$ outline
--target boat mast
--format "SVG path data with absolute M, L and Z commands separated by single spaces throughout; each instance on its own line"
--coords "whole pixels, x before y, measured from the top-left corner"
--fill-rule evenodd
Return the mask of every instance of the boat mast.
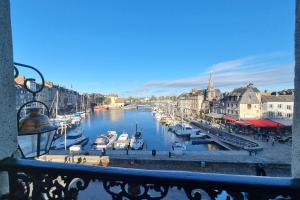
M 183 107 L 181 107 L 181 131 L 183 134 Z
M 74 112 L 77 112 L 78 108 L 77 109 L 78 105 L 77 106 L 78 102 L 77 95 L 76 97 L 75 101 L 76 100 L 75 104 L 76 106 L 75 107 L 76 111 Z
M 85 101 L 84 95 L 82 95 L 82 111 L 86 112 L 85 111 L 85 104 L 84 99 Z
M 138 130 L 138 125 L 136 121 L 136 132 L 135 130 L 136 134 Z
M 56 110 L 55 114 L 55 118 L 57 118 L 58 114 L 58 98 L 59 96 L 58 91 L 57 89 L 56 96 L 56 109 L 54 110 Z
M 65 151 L 67 151 L 67 126 L 68 125 L 64 124 L 64 141 Z

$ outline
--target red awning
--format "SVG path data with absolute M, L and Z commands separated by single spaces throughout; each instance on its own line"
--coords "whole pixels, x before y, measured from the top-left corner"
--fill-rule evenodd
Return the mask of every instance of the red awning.
M 243 126 L 249 126 L 252 125 L 244 121 L 235 121 L 235 124 Z
M 238 120 L 239 119 L 234 118 L 224 115 L 223 117 L 225 120 L 234 122 Z
M 279 128 L 286 127 L 283 124 L 279 123 L 269 120 L 245 120 L 245 122 L 253 126 L 260 128 Z

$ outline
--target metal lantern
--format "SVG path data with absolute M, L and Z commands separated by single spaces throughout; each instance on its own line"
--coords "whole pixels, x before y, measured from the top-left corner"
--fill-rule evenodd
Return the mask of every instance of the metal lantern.
M 46 104 L 40 101 L 36 100 L 36 95 L 44 89 L 45 83 L 44 78 L 40 71 L 34 67 L 27 65 L 19 63 L 14 63 L 15 67 L 15 79 L 19 74 L 18 68 L 16 66 L 28 68 L 36 72 L 40 77 L 42 81 L 39 88 L 31 88 L 28 83 L 35 83 L 35 79 L 31 78 L 25 79 L 23 86 L 29 92 L 33 95 L 32 101 L 27 102 L 20 107 L 17 114 L 18 124 L 18 138 L 19 148 L 21 152 L 23 157 L 28 158 L 38 157 L 45 154 L 49 152 L 55 134 L 56 134 L 58 127 L 50 123 L 49 117 L 49 109 Z M 27 110 L 28 115 L 21 119 L 20 120 L 21 112 L 23 108 Z M 42 108 L 35 106 L 39 104 L 43 106 L 46 110 L 47 116 L 41 113 Z
M 57 126 L 51 124 L 49 119 L 47 115 L 41 114 L 41 108 L 36 107 L 34 108 L 30 108 L 26 110 L 30 113 L 19 121 L 18 143 L 23 156 L 26 158 L 31 158 L 40 156 L 45 154 L 49 152 L 54 136 L 58 128 Z

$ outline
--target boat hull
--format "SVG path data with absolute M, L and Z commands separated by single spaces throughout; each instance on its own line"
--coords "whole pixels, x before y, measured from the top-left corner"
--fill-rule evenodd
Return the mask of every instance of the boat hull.
M 70 143 L 66 145 L 66 146 L 68 150 L 70 146 L 77 145 L 81 145 L 82 147 L 86 145 L 88 143 L 89 139 L 90 138 L 85 137 L 85 138 L 81 140 L 70 144 Z M 51 147 L 51 149 L 58 150 L 64 149 L 66 147 L 63 145 L 59 145 L 57 146 Z

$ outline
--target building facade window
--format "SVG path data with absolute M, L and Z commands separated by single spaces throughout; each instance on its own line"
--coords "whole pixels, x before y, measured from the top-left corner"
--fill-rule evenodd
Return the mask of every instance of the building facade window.
M 278 108 L 282 108 L 282 105 L 280 104 L 278 104 Z
M 247 104 L 247 108 L 250 109 L 251 109 L 251 104 Z
M 290 110 L 291 110 L 291 105 L 287 105 L 287 109 Z

